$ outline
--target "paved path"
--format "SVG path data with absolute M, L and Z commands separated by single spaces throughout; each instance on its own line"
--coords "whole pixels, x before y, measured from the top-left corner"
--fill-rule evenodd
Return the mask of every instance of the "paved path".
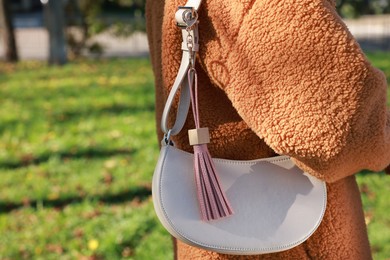
M 146 35 L 143 33 L 136 33 L 127 38 L 115 38 L 107 33 L 95 36 L 95 40 L 105 47 L 105 51 L 102 57 L 119 57 L 142 56 L 148 55 L 148 45 Z M 48 37 L 46 29 L 37 27 L 39 28 L 23 28 L 15 30 L 17 44 L 19 55 L 22 60 L 31 59 L 46 60 L 48 57 Z M 3 41 L 0 41 L 0 57 L 4 57 L 4 50 Z
M 345 21 L 351 32 L 359 41 L 364 50 L 390 50 L 390 15 L 379 16 L 363 17 L 357 20 L 347 20 Z M 148 45 L 145 33 L 137 33 L 128 38 L 116 38 L 107 33 L 95 36 L 95 40 L 105 47 L 105 51 L 103 57 L 121 57 L 144 56 L 148 55 Z M 46 30 L 41 27 L 35 27 L 31 28 L 20 28 L 16 29 L 16 35 L 19 54 L 21 59 L 36 59 L 45 60 L 48 56 L 48 36 Z M 4 56 L 3 42 L 0 39 L 0 58 Z
M 386 51 L 390 51 L 390 15 L 378 15 L 374 16 L 364 16 L 358 19 L 354 20 L 345 20 L 348 27 L 351 32 L 358 40 L 363 49 L 369 51 L 381 50 Z

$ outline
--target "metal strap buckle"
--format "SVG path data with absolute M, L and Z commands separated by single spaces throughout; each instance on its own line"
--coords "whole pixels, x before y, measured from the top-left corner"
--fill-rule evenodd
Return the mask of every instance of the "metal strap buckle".
M 176 13 L 177 26 L 183 29 L 188 29 L 195 25 L 197 23 L 198 19 L 198 14 L 195 8 L 186 6 L 180 6 L 179 8 L 178 6 L 178 10 Z

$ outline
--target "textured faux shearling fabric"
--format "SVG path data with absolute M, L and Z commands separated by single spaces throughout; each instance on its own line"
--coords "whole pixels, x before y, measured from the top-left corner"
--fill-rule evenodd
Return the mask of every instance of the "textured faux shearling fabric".
M 201 125 L 209 127 L 212 141 L 208 146 L 211 154 L 215 157 L 234 159 L 253 159 L 282 154 L 291 156 L 299 167 L 311 174 L 326 181 L 328 188 L 328 206 L 324 219 L 319 228 L 305 243 L 282 253 L 245 257 L 224 255 L 199 249 L 177 242 L 175 250 L 177 259 L 371 259 L 370 251 L 358 187 L 353 174 L 363 169 L 381 170 L 390 164 L 390 114 L 386 106 L 387 85 L 384 74 L 371 66 L 335 10 L 334 1 L 328 0 L 233 0 L 215 1 L 204 0 L 199 11 L 200 49 L 197 66 L 200 94 L 199 98 Z M 175 25 L 174 14 L 178 6 L 185 4 L 186 0 L 148 0 L 146 5 L 148 35 L 156 86 L 156 116 L 158 129 L 165 101 L 178 71 L 181 57 L 181 32 Z M 193 121 L 190 113 L 184 130 L 172 139 L 180 149 L 191 151 L 186 130 L 193 127 Z M 158 130 L 158 138 L 162 139 L 162 132 Z M 172 112 L 171 124 L 175 118 Z

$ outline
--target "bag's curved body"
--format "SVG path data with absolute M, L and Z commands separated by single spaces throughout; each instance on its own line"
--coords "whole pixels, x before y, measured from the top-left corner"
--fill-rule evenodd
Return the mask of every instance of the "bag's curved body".
M 219 174 L 221 184 L 234 210 L 234 215 L 213 221 L 202 221 L 198 205 L 195 180 L 193 170 L 193 155 L 175 148 L 169 145 L 164 145 L 161 150 L 159 159 L 154 173 L 152 189 L 154 206 L 157 214 L 164 227 L 174 236 L 191 245 L 226 254 L 232 254 L 245 255 L 271 253 L 287 250 L 300 244 L 310 237 L 320 224 L 325 212 L 326 204 L 326 187 L 325 183 L 303 172 L 286 156 L 280 156 L 264 159 L 245 161 L 238 161 L 219 159 L 213 159 Z
M 213 141 L 208 147 L 213 157 L 241 160 L 270 157 L 277 153 L 290 155 L 300 168 L 327 182 L 327 209 L 322 222 L 316 232 L 305 242 L 289 250 L 277 253 L 241 257 L 212 252 L 177 242 L 174 248 L 177 259 L 213 259 L 217 260 L 246 259 L 372 259 L 358 186 L 353 174 L 362 169 L 379 170 L 389 164 L 390 126 L 386 109 L 386 80 L 382 73 L 371 66 L 357 43 L 339 17 L 331 0 L 289 0 L 249 1 L 227 0 L 223 1 L 205 1 L 199 13 L 201 46 L 197 65 L 200 91 L 199 101 L 202 124 L 208 127 Z M 148 39 L 156 86 L 156 121 L 160 122 L 165 102 L 178 71 L 182 50 L 176 47 L 182 43 L 182 36 L 173 21 L 177 7 L 186 2 L 182 0 L 161 1 L 148 0 L 146 7 Z M 185 131 L 172 139 L 180 150 L 191 151 Z M 184 129 L 194 128 L 191 117 L 185 124 Z M 163 139 L 163 132 L 158 130 L 158 140 Z M 173 104 L 173 110 L 178 109 L 177 99 Z M 170 119 L 170 126 L 175 121 L 173 116 Z

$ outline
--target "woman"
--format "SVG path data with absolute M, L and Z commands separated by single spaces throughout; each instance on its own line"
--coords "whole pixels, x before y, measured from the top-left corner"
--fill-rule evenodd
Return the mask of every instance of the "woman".
M 337 14 L 333 0 L 238 0 L 210 1 L 204 0 L 199 11 L 200 48 L 198 70 L 200 94 L 199 99 L 202 124 L 209 127 L 213 142 L 207 145 L 213 157 L 241 160 L 268 157 L 278 154 L 290 155 L 299 167 L 311 174 L 327 182 L 328 202 L 326 213 L 318 230 L 304 243 L 292 249 L 280 253 L 257 256 L 229 256 L 194 248 L 177 241 L 175 245 L 175 257 L 182 259 L 371 259 L 370 250 L 359 191 L 353 174 L 363 169 L 378 171 L 390 164 L 390 113 L 386 107 L 386 80 L 384 74 L 371 66 L 359 46 Z M 178 6 L 185 4 L 186 0 L 149 0 L 146 7 L 151 58 L 156 79 L 156 94 L 157 122 L 160 122 L 163 106 L 177 72 L 181 56 L 181 34 L 174 21 L 174 14 Z M 191 152 L 185 131 L 174 138 L 177 147 Z M 158 132 L 159 140 L 163 133 Z

